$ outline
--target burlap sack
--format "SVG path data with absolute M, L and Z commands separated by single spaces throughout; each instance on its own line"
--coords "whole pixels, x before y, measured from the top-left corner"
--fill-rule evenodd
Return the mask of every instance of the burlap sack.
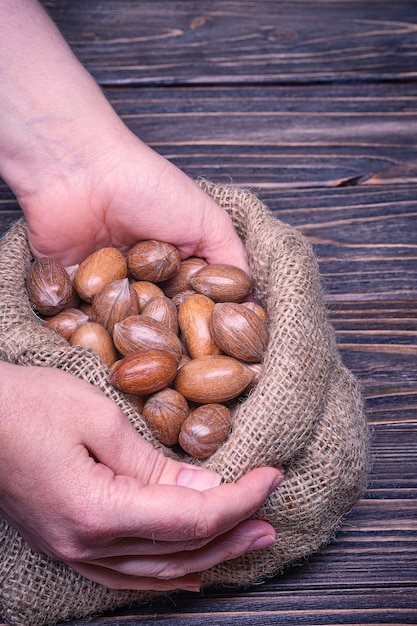
M 229 212 L 247 249 L 257 296 L 267 309 L 269 320 L 269 343 L 265 358 L 265 374 L 257 388 L 239 408 L 230 438 L 204 465 L 222 474 L 226 481 L 233 481 L 250 469 L 260 465 L 281 464 L 287 469 L 284 482 L 264 504 L 257 515 L 273 524 L 279 534 L 275 545 L 212 568 L 203 574 L 204 585 L 246 585 L 277 573 L 285 566 L 315 551 L 330 540 L 365 488 L 368 460 L 368 431 L 357 381 L 341 362 L 326 312 L 316 260 L 309 243 L 298 231 L 276 219 L 258 199 L 249 192 L 202 182 L 202 186 Z M 15 531 L 0 519 L 0 616 L 14 626 L 35 626 L 88 615 L 135 601 L 147 602 L 155 593 L 112 591 L 85 579 L 64 565 L 33 553 Z M 30 259 L 24 223 L 22 219 L 10 228 L 0 243 L 0 358 L 13 363 L 61 368 L 96 385 L 120 405 L 142 435 L 153 442 L 144 422 L 124 397 L 107 383 L 107 370 L 90 351 L 72 347 L 44 328 L 31 311 L 24 287 L 24 277 Z

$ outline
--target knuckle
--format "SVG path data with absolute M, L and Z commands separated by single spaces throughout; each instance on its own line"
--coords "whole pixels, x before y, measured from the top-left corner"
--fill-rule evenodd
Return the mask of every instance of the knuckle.
M 194 539 L 184 543 L 182 547 L 183 551 L 186 552 L 193 552 L 205 547 L 210 541 L 209 537 L 203 539 Z
M 66 537 L 68 538 L 55 539 L 51 545 L 51 549 L 49 553 L 49 556 L 57 560 L 67 562 L 73 561 L 75 562 L 83 560 L 84 554 L 82 547 L 78 544 L 77 540 L 70 537 Z
M 72 561 L 76 562 L 85 561 L 94 557 L 97 544 L 101 542 L 105 535 L 101 529 L 96 515 L 89 513 L 85 513 L 79 512 L 78 516 L 72 516 L 70 529 L 66 537 L 60 537 L 55 539 L 54 546 L 55 557 L 63 561 Z
M 206 510 L 202 510 L 198 516 L 194 524 L 193 531 L 193 536 L 194 540 L 208 540 L 218 532 L 219 522 L 215 513 L 213 512 L 207 512 Z

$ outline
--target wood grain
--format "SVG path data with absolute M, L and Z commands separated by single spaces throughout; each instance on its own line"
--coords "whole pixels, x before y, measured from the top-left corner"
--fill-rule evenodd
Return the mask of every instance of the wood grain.
M 417 103 L 417 2 L 326 0 L 321 2 L 257 0 L 198 1 L 54 0 L 45 3 L 83 62 L 105 90 L 111 103 L 132 131 L 194 178 L 200 176 L 253 189 L 278 218 L 298 228 L 311 242 L 318 259 L 329 314 L 343 360 L 361 380 L 372 436 L 372 465 L 367 492 L 352 511 L 335 540 L 301 564 L 262 584 L 245 590 L 214 590 L 195 595 L 186 593 L 142 607 L 130 607 L 93 619 L 68 621 L 67 626 L 200 625 L 256 625 L 417 624 Z M 0 233 L 21 214 L 10 189 L 0 183 Z
M 166 626 L 206 624 L 217 626 L 225 624 L 232 626 L 275 626 L 282 623 L 286 626 L 312 625 L 388 624 L 392 626 L 416 623 L 416 610 L 409 606 L 399 590 L 382 589 L 377 595 L 374 588 L 365 588 L 339 592 L 335 592 L 325 589 L 318 591 L 305 590 L 294 595 L 286 591 L 265 591 L 260 598 L 258 594 L 237 594 L 220 596 L 216 599 L 210 596 L 196 600 L 181 598 L 150 607 L 148 611 L 141 614 L 128 610 L 120 612 L 116 618 L 112 615 L 92 622 L 96 626 L 106 626 L 120 624 L 124 626 L 131 626 L 162 623 Z M 90 621 L 78 621 L 77 626 L 88 626 Z M 161 615 L 160 621 L 155 615 Z
M 171 3 L 150 0 L 137 2 L 104 0 L 98 3 L 89 0 L 67 1 L 53 0 L 45 3 L 80 57 L 101 84 L 158 84 L 279 83 L 284 84 L 387 80 L 415 80 L 416 74 L 415 23 L 417 19 L 417 6 L 412 0 L 406 2 L 334 0 L 313 3 L 301 0 L 284 1 L 230 0 L 226 3 L 221 0 L 186 1 Z
M 413 84 L 399 86 L 383 84 L 369 88 L 365 85 L 320 87 L 316 85 L 297 88 L 283 87 L 231 87 L 150 89 L 135 98 L 135 91 L 108 88 L 106 92 L 115 108 L 130 128 L 146 142 L 172 160 L 192 177 L 203 176 L 246 186 L 272 189 L 350 186 L 361 184 L 417 183 L 417 148 L 414 139 L 417 134 L 417 86 Z

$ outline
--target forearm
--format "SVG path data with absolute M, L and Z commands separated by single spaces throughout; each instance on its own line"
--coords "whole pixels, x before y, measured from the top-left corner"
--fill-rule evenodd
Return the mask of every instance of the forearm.
M 119 127 L 121 123 L 94 80 L 77 59 L 54 24 L 35 0 L 0 0 L 0 174 L 19 197 L 32 192 L 31 185 L 40 186 L 44 172 L 50 177 L 54 171 L 59 178 L 67 170 L 85 166 L 84 160 L 91 157 L 92 146 L 100 130 L 113 125 Z

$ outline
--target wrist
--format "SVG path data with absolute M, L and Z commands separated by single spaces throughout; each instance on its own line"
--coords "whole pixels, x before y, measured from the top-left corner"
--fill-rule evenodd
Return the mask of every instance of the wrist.
M 103 156 L 107 156 L 109 147 L 116 144 L 127 130 L 112 110 L 108 111 L 99 99 L 91 98 L 91 103 L 84 107 L 80 106 L 68 112 L 53 107 L 53 112 L 44 115 L 39 111 L 38 119 L 33 120 L 18 112 L 9 126 L 7 146 L 0 148 L 0 175 L 13 192 L 24 211 L 30 206 L 31 198 L 42 197 L 46 190 L 69 187 L 76 181 L 80 181 L 91 168 L 96 167 Z
M 49 90 L 47 98 L 43 93 L 27 90 L 16 93 L 15 103 L 11 103 L 3 124 L 0 122 L 2 137 L 0 144 L 0 174 L 15 194 L 19 201 L 28 196 L 40 194 L 42 189 L 76 178 L 99 159 L 104 150 L 102 146 L 117 141 L 117 137 L 127 130 L 93 80 L 80 65 L 78 79 L 70 79 L 67 84 L 55 85 L 54 90 Z M 77 93 L 73 94 L 73 84 L 78 84 Z

